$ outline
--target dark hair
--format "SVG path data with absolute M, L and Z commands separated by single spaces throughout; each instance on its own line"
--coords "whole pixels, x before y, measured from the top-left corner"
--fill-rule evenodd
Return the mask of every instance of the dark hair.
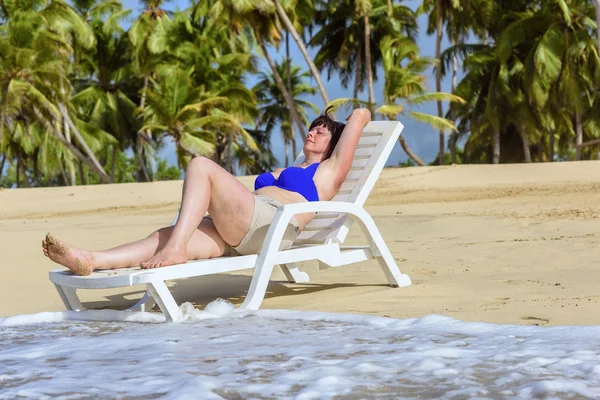
M 331 140 L 328 148 L 325 154 L 322 159 L 322 161 L 326 160 L 331 157 L 332 154 L 346 125 L 346 124 L 334 120 L 328 115 L 329 110 L 333 108 L 333 106 L 330 106 L 322 112 L 320 116 L 313 121 L 310 126 L 309 131 L 316 127 L 323 126 L 331 133 Z

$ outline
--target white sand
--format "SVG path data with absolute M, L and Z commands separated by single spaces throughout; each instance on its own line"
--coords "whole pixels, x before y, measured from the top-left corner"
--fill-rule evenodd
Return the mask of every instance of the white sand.
M 547 325 L 599 325 L 598 303 L 600 297 L 600 161 L 522 165 L 480 165 L 386 169 L 366 204 L 402 271 L 412 276 L 413 286 L 394 290 L 389 287 L 376 262 L 362 263 L 335 270 L 318 270 L 316 263 L 305 263 L 302 268 L 311 276 L 311 283 L 294 285 L 282 282 L 283 274 L 277 269 L 262 307 L 385 315 L 400 318 L 439 314 L 469 321 Z M 41 241 L 47 231 L 75 246 L 93 249 L 103 249 L 146 236 L 154 230 L 170 223 L 178 206 L 182 181 L 0 191 L 0 316 L 65 309 L 46 274 L 56 266 L 42 255 Z M 217 297 L 227 298 L 236 305 L 242 301 L 250 281 L 250 272 L 190 279 L 171 282 L 178 302 L 189 301 L 201 308 Z M 143 293 L 143 287 L 108 291 L 81 291 L 83 305 L 104 307 L 129 305 Z M 357 228 L 350 234 L 349 243 L 361 243 L 361 233 Z M 250 188 L 254 177 L 242 177 L 241 181 Z

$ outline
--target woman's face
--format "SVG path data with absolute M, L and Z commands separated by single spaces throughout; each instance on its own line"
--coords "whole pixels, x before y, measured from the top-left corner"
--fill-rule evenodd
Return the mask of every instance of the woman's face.
M 329 146 L 331 138 L 331 134 L 325 126 L 321 125 L 314 128 L 308 132 L 306 140 L 304 146 L 303 151 L 306 155 L 308 153 L 325 154 Z

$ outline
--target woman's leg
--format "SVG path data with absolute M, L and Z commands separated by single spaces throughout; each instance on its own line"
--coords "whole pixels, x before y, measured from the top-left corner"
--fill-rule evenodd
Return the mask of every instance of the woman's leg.
M 233 176 L 213 161 L 203 157 L 195 157 L 190 163 L 187 168 L 183 186 L 181 207 L 178 220 L 164 247 L 148 261 L 141 264 L 143 268 L 152 268 L 187 262 L 186 247 L 194 231 L 208 210 L 213 219 L 218 219 L 217 229 L 221 237 L 228 243 L 235 245 L 239 243 L 249 228 L 254 206 L 254 198 L 251 192 Z
M 48 234 L 46 238 L 42 243 L 44 254 L 55 262 L 67 267 L 79 275 L 88 275 L 94 270 L 123 268 L 131 266 L 138 266 L 141 262 L 149 259 L 165 246 L 174 227 L 166 227 L 154 232 L 146 238 L 103 251 L 90 251 L 70 246 Z M 212 221 L 208 219 L 204 219 L 193 233 L 186 250 L 187 259 L 204 259 L 218 257 L 223 255 L 227 245 L 218 233 Z

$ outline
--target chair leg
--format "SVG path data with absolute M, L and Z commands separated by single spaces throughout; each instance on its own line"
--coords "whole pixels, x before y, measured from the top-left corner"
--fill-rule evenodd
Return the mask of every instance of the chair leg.
M 164 281 L 158 280 L 159 281 L 154 281 L 147 284 L 147 288 L 165 316 L 167 322 L 176 322 L 182 318 L 182 314 L 173 297 L 166 285 Z
M 311 281 L 308 274 L 304 272 L 299 270 L 296 263 L 291 263 L 287 264 L 281 264 L 280 266 L 285 275 L 289 283 L 303 283 Z
M 78 311 L 84 310 L 84 309 L 76 293 L 76 289 L 74 288 L 59 285 L 55 284 L 56 289 L 67 310 Z
M 393 257 L 375 224 L 371 217 L 365 213 L 362 217 L 359 222 L 368 241 L 373 254 L 377 260 L 389 283 L 393 287 L 403 287 L 411 285 L 411 281 L 409 276 L 400 272 Z
M 253 310 L 258 310 L 264 298 L 273 269 L 274 266 L 271 261 L 266 263 L 257 264 L 248 293 L 240 308 L 243 308 Z
M 391 262 L 386 260 L 382 257 L 375 257 L 386 276 L 389 283 L 392 287 L 405 287 L 411 285 L 411 281 L 410 277 L 406 274 L 402 274 L 397 267 L 392 256 L 391 265 L 387 263 Z M 394 271 L 398 271 L 396 275 L 392 275 Z
M 272 222 L 262 247 L 255 265 L 255 271 L 253 275 L 248 293 L 241 307 L 246 309 L 257 310 L 260 306 L 265 296 L 268 285 L 274 266 L 275 258 L 279 251 L 278 248 L 285 231 L 287 224 L 290 220 L 291 214 L 281 213 L 278 212 Z
M 150 312 L 154 307 L 157 303 L 155 299 L 150 295 L 149 294 L 148 299 L 145 303 L 140 306 L 140 311 L 145 312 Z
M 157 304 L 151 293 L 147 289 L 143 297 L 133 306 L 127 309 L 129 311 L 133 311 L 138 309 L 143 312 L 146 311 L 151 311 L 153 307 Z

